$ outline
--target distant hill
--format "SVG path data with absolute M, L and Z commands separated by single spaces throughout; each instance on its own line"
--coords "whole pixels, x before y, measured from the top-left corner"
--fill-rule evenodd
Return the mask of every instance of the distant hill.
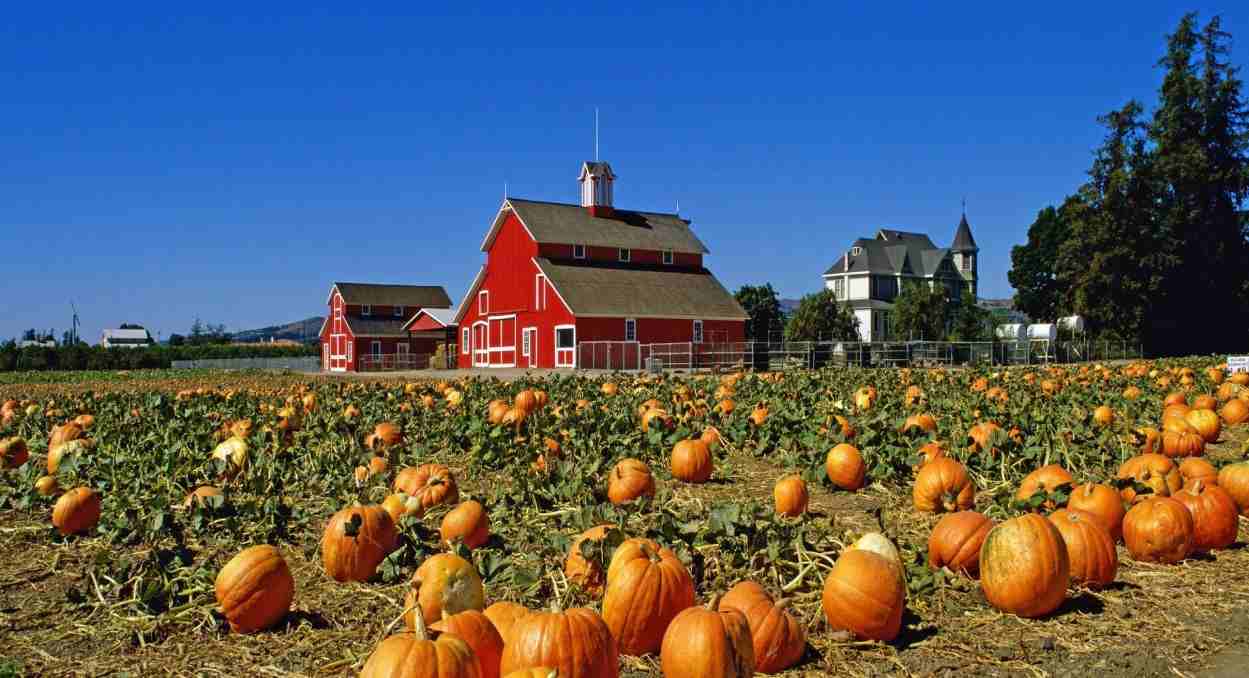
M 316 316 L 282 325 L 278 325 L 236 332 L 232 333 L 232 340 L 238 342 L 260 342 L 272 339 L 302 341 L 311 343 L 317 341 L 317 334 L 325 318 Z
M 798 308 L 800 301 L 799 299 L 779 299 L 779 305 L 783 314 L 789 314 Z

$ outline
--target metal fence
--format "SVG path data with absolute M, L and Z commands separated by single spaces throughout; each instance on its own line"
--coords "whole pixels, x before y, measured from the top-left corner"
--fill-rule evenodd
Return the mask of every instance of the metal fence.
M 171 363 L 172 369 L 208 369 L 231 370 L 258 369 L 289 370 L 303 372 L 318 372 L 321 368 L 320 358 L 316 356 L 298 357 L 242 358 L 218 359 L 176 360 Z
M 431 354 L 396 354 L 364 354 L 359 357 L 358 371 L 363 372 L 395 371 L 408 370 L 424 370 L 430 367 Z

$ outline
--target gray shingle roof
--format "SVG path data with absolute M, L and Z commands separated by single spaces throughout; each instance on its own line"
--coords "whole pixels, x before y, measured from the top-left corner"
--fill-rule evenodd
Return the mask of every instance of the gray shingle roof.
M 546 202 L 509 198 L 508 202 L 538 243 L 582 244 L 590 246 L 647 250 L 671 250 L 684 253 L 708 253 L 708 248 L 693 234 L 688 222 L 673 214 L 630 211 L 616 208 L 612 218 L 593 217 L 586 208 L 573 204 Z M 501 220 L 497 220 L 481 249 L 486 250 L 498 229 Z
M 883 274 L 910 274 L 922 276 L 930 276 L 936 273 L 942 261 L 946 259 L 950 250 L 936 247 L 927 235 L 891 229 L 881 229 L 875 239 L 862 238 L 855 240 L 850 249 L 826 271 L 825 276 L 845 272 L 845 261 L 849 258 L 848 272 Z M 856 246 L 861 250 L 859 255 L 851 254 Z
M 402 330 L 409 318 L 388 318 L 378 317 L 344 316 L 345 321 L 351 330 L 352 334 L 359 338 L 364 337 L 403 337 L 407 334 Z
M 400 306 L 410 307 L 414 311 L 418 308 L 451 308 L 450 298 L 443 287 L 436 286 L 382 284 L 337 282 L 333 284 L 342 295 L 346 304 L 353 305 Z
M 979 251 L 972 234 L 965 214 L 964 213 L 957 228 L 955 236 L 950 249 L 954 251 Z
M 744 320 L 748 317 L 730 293 L 706 270 L 671 270 L 582 263 L 555 262 L 539 257 L 535 262 L 576 316 L 597 316 L 635 318 L 671 318 Z

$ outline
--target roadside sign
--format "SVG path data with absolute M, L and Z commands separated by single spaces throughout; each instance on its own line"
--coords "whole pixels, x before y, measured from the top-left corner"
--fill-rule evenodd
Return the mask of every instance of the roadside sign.
M 1228 367 L 1228 371 L 1231 373 L 1242 372 L 1249 372 L 1249 356 L 1229 356 L 1227 361 Z

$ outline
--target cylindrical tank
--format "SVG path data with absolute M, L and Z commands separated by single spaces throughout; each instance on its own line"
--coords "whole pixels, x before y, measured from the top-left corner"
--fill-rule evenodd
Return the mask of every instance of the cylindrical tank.
M 1058 323 L 1059 327 L 1065 331 L 1078 334 L 1084 332 L 1084 321 L 1083 316 L 1075 315 L 1059 318 Z
M 1027 335 L 1027 329 L 1025 325 L 1016 323 L 998 325 L 996 329 L 996 334 L 999 339 L 1011 341 L 1019 341 L 1025 339 Z
M 1056 340 L 1057 336 L 1057 326 L 1052 323 L 1046 323 L 1044 324 L 1032 324 L 1027 327 L 1027 339 L 1035 341 L 1046 340 L 1051 342 Z

